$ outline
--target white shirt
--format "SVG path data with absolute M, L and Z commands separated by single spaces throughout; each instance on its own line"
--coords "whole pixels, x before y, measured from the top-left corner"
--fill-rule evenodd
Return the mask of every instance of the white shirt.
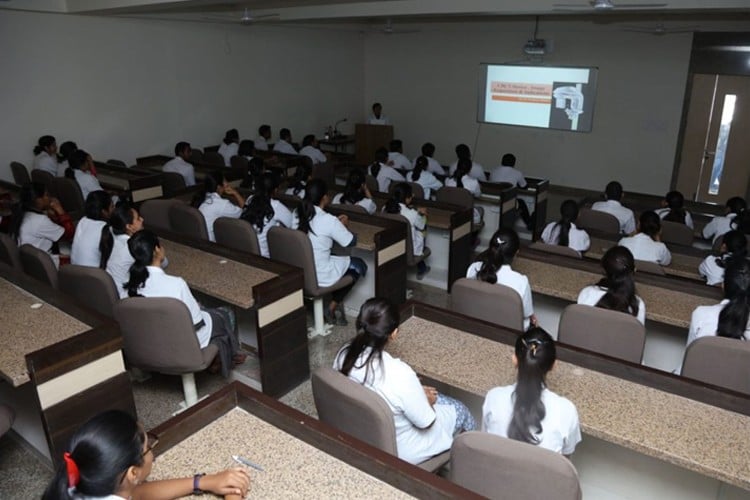
M 239 218 L 242 212 L 242 209 L 228 200 L 223 198 L 216 192 L 207 194 L 206 199 L 199 207 L 200 212 L 202 213 L 205 219 L 210 241 L 215 242 L 215 238 L 213 226 L 217 218 L 224 217 Z
M 669 265 L 671 261 L 671 254 L 664 243 L 655 241 L 648 235 L 644 233 L 638 233 L 633 236 L 622 238 L 617 244 L 629 249 L 633 255 L 634 259 L 656 263 L 665 266 Z
M 378 183 L 378 190 L 387 194 L 391 181 L 401 182 L 405 182 L 405 178 L 402 174 L 397 171 L 392 167 L 381 163 L 379 172 L 376 178 Z
M 393 162 L 393 168 L 405 170 L 412 170 L 413 166 L 412 163 L 406 156 L 399 152 L 388 152 L 388 163 Z
M 383 350 L 382 355 L 382 363 L 375 361 L 371 364 L 369 375 L 365 382 L 366 366 L 364 362 L 369 353 L 369 349 L 365 349 L 349 374 L 349 378 L 373 391 L 385 401 L 393 414 L 396 433 L 397 454 L 400 459 L 416 464 L 449 449 L 453 439 L 453 431 L 456 421 L 455 407 L 448 405 L 430 405 L 419 380 L 413 369 L 407 364 Z M 345 355 L 343 350 L 337 354 L 333 367 L 338 371 L 343 363 Z
M 50 155 L 45 151 L 43 151 L 34 157 L 33 169 L 37 169 L 45 171 L 49 173 L 54 176 L 58 176 L 58 163 L 56 158 Z
M 497 279 L 496 284 L 507 286 L 515 290 L 522 299 L 524 320 L 524 330 L 528 329 L 530 325 L 530 317 L 534 314 L 531 289 L 528 279 L 525 275 L 512 270 L 510 265 L 503 265 L 496 273 Z M 477 261 L 471 264 L 467 271 L 466 277 L 472 279 L 477 279 L 478 273 L 482 266 L 482 262 Z
M 472 161 L 472 166 L 468 175 L 478 180 L 485 181 L 486 179 L 486 175 L 484 170 L 482 166 L 476 162 Z M 457 160 L 450 165 L 448 175 L 452 176 L 455 172 L 457 167 Z
M 316 206 L 315 215 L 310 222 L 310 230 L 308 234 L 313 249 L 317 280 L 320 287 L 328 287 L 337 282 L 347 270 L 350 264 L 350 258 L 346 256 L 334 256 L 330 254 L 334 241 L 343 247 L 347 247 L 352 241 L 354 236 L 343 224 L 339 219 Z
M 426 217 L 422 215 L 415 209 L 408 207 L 404 203 L 399 203 L 400 209 L 400 214 L 408 220 L 411 226 L 413 249 L 414 256 L 421 256 L 424 252 L 424 232 L 426 225 Z
M 106 221 L 94 220 L 84 216 L 77 224 L 73 240 L 71 252 L 71 264 L 92 267 L 99 267 L 101 256 L 99 249 L 99 245 L 101 237 L 102 229 L 106 224 Z
M 685 211 L 685 217 L 684 224 L 693 230 L 694 224 L 690 212 Z M 669 214 L 670 210 L 669 208 L 661 208 L 654 211 L 662 220 Z
M 75 168 L 74 173 L 75 179 L 79 186 L 81 190 L 83 196 L 84 202 L 88 196 L 88 194 L 94 191 L 104 190 L 103 189 L 96 177 L 89 172 L 85 172 Z
M 425 170 L 434 174 L 445 175 L 445 170 L 442 166 L 438 161 L 431 157 L 425 156 L 427 160 L 428 164 Z M 412 161 L 412 170 L 416 165 L 417 157 Z
M 415 182 L 422 186 L 425 199 L 429 199 L 433 190 L 437 190 L 444 186 L 442 182 L 436 178 L 432 172 L 424 170 L 420 174 L 419 179 L 413 180 L 414 172 L 408 173 L 406 177 L 411 182 Z
M 722 235 L 732 230 L 731 224 L 736 216 L 733 212 L 725 216 L 715 216 L 703 229 L 703 236 L 707 239 L 713 239 L 714 242 Z
M 294 155 L 298 154 L 297 152 L 291 144 L 282 139 L 280 139 L 274 144 L 273 151 L 288 154 Z
M 571 223 L 568 235 L 568 247 L 580 252 L 584 252 L 588 250 L 590 246 L 590 238 L 587 232 L 576 227 L 574 223 Z M 547 244 L 553 245 L 557 245 L 559 240 L 560 227 L 557 222 L 550 222 L 544 229 L 541 236 L 542 241 Z
M 698 271 L 700 275 L 705 277 L 708 285 L 719 285 L 723 283 L 724 279 L 725 268 L 718 265 L 717 261 L 721 258 L 714 255 L 709 255 L 700 263 Z M 726 254 L 728 259 L 730 254 Z
M 231 166 L 231 157 L 237 155 L 239 144 L 234 142 L 227 144 L 222 141 L 217 152 L 223 156 L 225 162 L 225 166 Z
M 68 160 L 64 160 L 63 162 L 58 163 L 57 172 L 57 177 L 64 177 L 66 171 L 69 166 Z
M 327 159 L 324 153 L 320 149 L 316 148 L 310 145 L 304 147 L 300 150 L 299 154 L 309 157 L 312 161 L 313 165 L 321 163 L 326 163 Z
M 545 408 L 545 417 L 541 420 L 542 433 L 534 435 L 541 440 L 537 446 L 565 455 L 571 455 L 575 450 L 576 445 L 581 441 L 581 436 L 578 413 L 572 402 L 544 387 L 541 394 L 541 400 Z M 514 392 L 517 385 L 492 388 L 487 394 L 483 406 L 482 430 L 508 438 L 508 428 L 512 419 L 515 397 Z
M 635 231 L 636 227 L 633 211 L 621 205 L 620 201 L 612 200 L 595 202 L 590 209 L 608 213 L 615 216 L 619 220 L 621 233 L 626 234 L 630 234 Z
M 186 186 L 191 186 L 196 184 L 193 165 L 178 156 L 165 163 L 162 170 L 165 172 L 179 173 L 185 180 Z
M 723 308 L 730 302 L 729 299 L 723 299 L 720 303 L 712 305 L 699 306 L 692 312 L 688 337 L 686 346 L 691 344 L 696 339 L 707 336 L 716 336 L 719 322 L 719 316 Z M 750 325 L 748 325 L 743 336 L 745 340 L 750 340 Z
M 265 138 L 261 136 L 259 136 L 254 139 L 254 149 L 258 150 L 259 151 L 268 151 L 268 144 Z
M 256 233 L 261 254 L 263 257 L 270 258 L 270 254 L 267 237 L 269 229 L 280 225 L 287 228 L 296 229 L 298 225 L 296 219 L 288 208 L 282 203 L 275 199 L 271 199 L 271 206 L 274 212 L 273 216 L 265 221 L 263 229 L 259 231 L 257 226 L 252 226 Z M 247 203 L 249 204 L 252 197 L 249 197 Z
M 285 194 L 297 197 L 301 199 L 304 199 L 305 195 L 305 189 L 304 187 L 297 192 L 295 194 L 295 187 L 290 187 L 285 190 Z
M 600 299 L 606 294 L 607 290 L 606 288 L 602 288 L 596 285 L 590 285 L 581 290 L 577 299 L 577 303 L 580 304 L 592 306 L 596 306 Z M 646 311 L 645 304 L 640 297 L 636 296 L 638 307 L 638 312 L 636 318 L 640 323 L 645 325 L 645 319 Z
M 355 204 L 362 207 L 370 214 L 374 214 L 377 209 L 377 205 L 371 198 L 364 197 Z M 332 203 L 335 204 L 346 204 L 342 201 L 343 193 L 339 193 L 334 196 Z
M 489 180 L 492 182 L 503 182 L 512 184 L 521 188 L 524 188 L 528 185 L 522 172 L 514 167 L 504 166 L 500 165 L 492 169 Z
M 125 234 L 113 235 L 113 247 L 112 252 L 106 266 L 106 271 L 112 277 L 121 299 L 128 297 L 128 292 L 123 286 L 129 279 L 129 272 L 130 268 L 135 261 L 129 251 L 128 245 L 129 235 Z
M 386 116 L 381 114 L 380 118 L 375 117 L 372 113 L 368 118 L 367 123 L 371 125 L 390 125 L 390 120 Z
M 466 189 L 471 192 L 474 197 L 481 196 L 481 188 L 478 180 L 475 178 L 468 175 L 464 175 L 461 180 L 464 189 Z M 445 179 L 445 186 L 452 187 L 457 187 L 457 183 L 453 177 L 449 177 Z
M 53 243 L 58 241 L 65 234 L 65 229 L 51 220 L 47 215 L 34 212 L 26 212 L 19 230 L 18 241 L 18 245 L 29 244 L 39 249 L 48 253 L 51 251 Z

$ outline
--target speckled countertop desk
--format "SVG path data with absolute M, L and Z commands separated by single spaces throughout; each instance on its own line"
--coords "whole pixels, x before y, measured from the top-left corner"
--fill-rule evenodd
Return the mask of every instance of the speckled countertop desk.
M 277 276 L 276 274 L 214 254 L 200 250 L 168 240 L 161 239 L 169 263 L 167 269 L 168 274 L 182 277 L 188 284 L 192 288 L 206 294 L 245 309 L 251 308 L 254 304 L 252 287 Z
M 427 226 L 445 230 L 450 229 L 450 218 L 454 212 L 450 210 L 447 210 L 434 207 L 427 207 Z
M 699 257 L 676 253 L 672 253 L 672 260 L 669 266 L 663 267 L 665 274 L 704 281 L 698 272 L 698 268 L 703 259 Z M 585 257 L 595 259 L 600 259 L 608 249 L 616 245 L 616 242 L 609 240 L 597 238 L 591 238 L 591 248 L 585 253 Z
M 0 376 L 16 387 L 30 381 L 24 356 L 28 354 L 89 330 L 92 328 L 3 279 L 0 279 L 0 294 L 3 304 L 0 310 L 0 338 L 3 347 L 0 351 Z M 32 308 L 32 304 L 41 304 L 40 308 Z
M 191 476 L 197 472 L 213 472 L 236 466 L 230 455 L 240 455 L 264 468 L 263 472 L 248 468 L 251 478 L 251 487 L 248 497 L 262 499 L 325 498 L 330 499 L 377 498 L 386 499 L 413 498 L 399 490 L 331 456 L 242 409 L 236 408 L 157 457 L 150 478 L 155 479 Z M 196 498 L 217 498 L 211 495 L 201 495 Z
M 384 229 L 380 226 L 376 226 L 357 221 L 349 220 L 348 224 L 348 228 L 357 238 L 356 248 L 369 251 L 374 251 L 376 248 L 374 241 L 375 234 Z
M 547 378 L 551 390 L 571 400 L 577 407 L 582 428 L 585 433 L 745 489 L 750 489 L 750 417 L 563 362 L 558 362 Z M 413 316 L 400 325 L 398 339 L 388 346 L 391 354 L 405 360 L 416 372 L 483 397 L 490 388 L 515 383 L 515 371 L 512 365 L 512 347 Z
M 584 287 L 595 284 L 601 279 L 602 275 L 596 274 L 539 261 L 519 257 L 514 260 L 512 266 L 514 270 L 527 276 L 533 292 L 564 299 L 575 303 L 579 293 Z M 647 319 L 684 328 L 689 327 L 692 310 L 701 305 L 710 305 L 717 302 L 712 299 L 640 283 L 636 283 L 637 293 L 645 303 Z

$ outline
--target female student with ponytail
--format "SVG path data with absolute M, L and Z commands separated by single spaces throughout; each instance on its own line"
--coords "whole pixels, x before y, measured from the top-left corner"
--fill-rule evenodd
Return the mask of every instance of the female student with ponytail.
M 240 218 L 250 223 L 257 235 L 260 252 L 263 257 L 270 258 L 267 236 L 269 229 L 276 226 L 280 226 L 295 229 L 297 225 L 291 211 L 282 203 L 275 198 L 278 188 L 275 176 L 271 173 L 265 173 L 255 179 L 255 194 L 250 197 L 246 203 L 245 208 Z
M 374 214 L 377 209 L 376 203 L 372 200 L 372 196 L 366 185 L 365 175 L 358 167 L 350 170 L 346 185 L 343 193 L 336 194 L 333 199 L 333 204 L 348 204 L 361 206 L 370 214 Z
M 426 228 L 427 213 L 427 209 L 423 207 L 416 209 L 412 207 L 413 197 L 411 186 L 407 183 L 403 182 L 396 185 L 384 208 L 385 213 L 399 214 L 407 219 L 410 225 L 412 234 L 413 252 L 414 256 L 421 256 L 424 252 L 424 232 Z M 417 266 L 417 279 L 421 280 L 430 269 L 424 260 L 420 260 Z
M 669 191 L 666 195 L 661 208 L 655 211 L 662 220 L 684 224 L 693 230 L 694 225 L 692 218 L 690 213 L 684 209 L 684 196 L 678 191 Z
M 79 149 L 70 154 L 69 160 L 69 168 L 66 169 L 65 176 L 76 181 L 80 187 L 84 200 L 87 199 L 89 192 L 104 190 L 92 172 L 94 167 L 93 159 L 88 153 Z
M 57 176 L 58 172 L 58 164 L 57 153 L 58 149 L 55 137 L 49 135 L 45 135 L 39 138 L 37 146 L 35 146 L 33 152 L 35 156 L 33 164 L 33 169 L 41 170 L 49 173 L 54 176 Z
M 399 321 L 398 308 L 388 300 L 380 298 L 371 298 L 362 305 L 356 321 L 356 336 L 341 348 L 334 361 L 333 368 L 358 383 L 372 390 L 385 400 L 392 412 L 396 431 L 396 440 L 398 457 L 413 464 L 417 464 L 449 449 L 455 433 L 474 430 L 476 425 L 470 412 L 463 403 L 438 393 L 435 388 L 422 386 L 414 370 L 404 362 L 391 356 L 385 349 L 390 343 L 397 341 Z
M 246 496 L 250 486 L 250 479 L 247 471 L 241 468 L 233 468 L 213 474 L 199 473 L 192 477 L 151 481 L 147 481 L 153 465 L 155 441 L 149 438 L 141 426 L 130 414 L 117 410 L 110 410 L 95 416 L 80 427 L 73 435 L 61 463 L 43 495 L 43 500 L 121 500 L 125 499 L 170 500 L 204 492 L 222 496 L 228 500 L 237 500 Z
M 312 166 L 304 162 L 304 164 L 299 165 L 295 171 L 294 177 L 285 192 L 285 194 L 301 198 L 305 198 L 305 189 L 306 185 L 312 178 Z
M 584 230 L 578 229 L 574 223 L 578 216 L 579 211 L 578 204 L 573 200 L 567 200 L 562 203 L 560 210 L 561 218 L 558 222 L 549 223 L 542 232 L 541 238 L 544 243 L 554 245 L 567 246 L 579 252 L 584 252 L 588 250 L 590 246 L 590 239 L 588 233 Z
M 719 256 L 710 255 L 703 260 L 699 266 L 698 273 L 705 278 L 708 285 L 716 286 L 722 284 L 724 280 L 725 269 L 731 259 L 739 258 L 743 259 L 747 258 L 747 239 L 741 231 L 735 230 L 731 230 L 723 235 Z
M 103 233 L 99 248 L 101 253 L 99 267 L 106 270 L 113 279 L 121 299 L 129 296 L 125 285 L 129 278 L 129 272 L 134 260 L 128 248 L 128 241 L 132 235 L 143 229 L 143 219 L 137 210 L 127 203 L 123 202 L 117 205 L 112 212 L 109 219 L 109 226 L 110 230 L 108 234 Z
M 627 248 L 632 252 L 634 259 L 651 262 L 664 266 L 668 266 L 671 262 L 671 254 L 669 250 L 661 240 L 661 221 L 658 215 L 652 211 L 646 211 L 640 215 L 638 227 L 638 231 L 635 235 L 622 238 L 618 243 L 619 246 L 623 246 Z
M 606 275 L 597 284 L 585 287 L 579 294 L 576 303 L 594 306 L 621 312 L 635 316 L 641 324 L 645 324 L 645 304 L 636 294 L 634 277 L 635 265 L 632 253 L 625 247 L 616 246 L 608 250 L 602 258 L 602 266 Z
M 378 185 L 379 192 L 387 193 L 391 182 L 404 182 L 405 180 L 404 176 L 392 167 L 387 165 L 388 159 L 388 151 L 384 148 L 379 148 L 375 153 L 375 160 L 370 166 L 368 170 L 370 175 L 376 178 Z
M 517 370 L 517 382 L 513 385 L 493 388 L 488 392 L 483 405 L 483 430 L 500 436 L 535 445 L 568 456 L 574 452 L 576 446 L 581 440 L 579 420 L 576 408 L 569 400 L 554 393 L 546 387 L 546 375 L 554 366 L 556 359 L 556 351 L 554 342 L 551 336 L 541 328 L 535 327 L 522 334 L 516 339 L 513 363 Z
M 212 171 L 204 177 L 204 189 L 193 198 L 191 205 L 199 210 L 204 216 L 210 241 L 215 243 L 215 238 L 213 226 L 216 219 L 223 217 L 239 218 L 245 205 L 245 199 L 233 188 L 227 183 L 222 172 L 218 171 Z M 230 197 L 232 201 L 223 197 Z
M 71 259 L 71 264 L 93 267 L 99 267 L 101 260 L 101 249 L 102 241 L 107 239 L 110 235 L 109 219 L 114 208 L 111 197 L 106 191 L 91 191 L 86 199 L 85 204 L 85 215 L 77 224 L 72 244 Z
M 470 175 L 470 171 L 472 163 L 470 159 L 464 158 L 460 158 L 457 163 L 454 173 L 449 177 L 445 179 L 445 187 L 457 187 L 466 189 L 475 197 L 481 196 L 481 188 L 478 180 Z M 479 207 L 474 207 L 473 212 L 473 223 L 477 224 L 481 222 L 483 216 L 483 212 Z
M 421 185 L 423 189 L 425 199 L 430 199 L 431 193 L 443 187 L 442 182 L 435 177 L 428 169 L 428 159 L 424 156 L 420 156 L 415 161 L 414 169 L 407 174 L 407 180 Z

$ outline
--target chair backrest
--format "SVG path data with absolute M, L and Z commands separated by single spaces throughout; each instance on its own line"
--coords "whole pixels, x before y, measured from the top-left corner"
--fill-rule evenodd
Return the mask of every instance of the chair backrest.
M 418 259 L 414 254 L 413 247 L 413 235 L 410 223 L 403 215 L 384 212 L 380 212 L 378 215 L 389 219 L 404 223 L 405 225 L 405 232 L 406 236 L 405 243 L 407 266 L 415 266 L 422 259 Z
M 169 220 L 172 231 L 195 238 L 205 240 L 209 239 L 206 221 L 202 213 L 196 208 L 188 204 L 180 203 L 171 206 L 169 209 Z
M 636 272 L 642 272 L 656 275 L 665 276 L 666 274 L 662 266 L 654 262 L 646 261 L 635 259 L 634 261 Z
M 206 164 L 218 166 L 225 166 L 225 161 L 223 156 L 217 152 L 213 151 L 205 151 L 201 161 Z
M 194 148 L 192 148 L 190 157 L 188 161 L 191 163 L 195 163 L 200 162 L 203 160 L 203 153 L 200 149 Z
M 41 183 L 45 185 L 50 196 L 57 196 L 57 194 L 54 190 L 55 188 L 52 181 L 54 180 L 55 176 L 48 172 L 43 170 L 37 169 L 33 169 L 31 172 L 31 181 Z
M 60 291 L 71 296 L 83 304 L 108 317 L 112 317 L 112 309 L 114 305 L 120 298 L 115 284 L 111 276 L 103 269 L 87 266 L 63 265 L 58 272 L 58 284 Z
M 109 159 L 105 161 L 107 162 L 106 163 L 114 166 L 125 167 L 127 168 L 127 164 L 123 161 L 116 159 Z
M 139 211 L 144 220 L 145 226 L 150 229 L 161 230 L 171 230 L 170 218 L 169 217 L 170 208 L 175 205 L 184 203 L 174 199 L 153 199 L 142 202 Z
M 315 296 L 319 295 L 319 290 L 314 261 L 314 256 L 311 243 L 307 235 L 301 231 L 277 226 L 270 229 L 267 236 L 268 240 L 269 252 L 271 258 L 293 266 L 300 267 L 303 269 L 304 282 L 304 290 L 305 294 Z
M 361 214 L 366 214 L 368 213 L 366 209 L 360 205 L 353 204 L 347 203 L 340 203 L 336 204 L 331 204 L 330 207 L 333 208 L 350 212 Z
M 676 222 L 661 220 L 661 241 L 667 244 L 676 244 L 686 246 L 692 246 L 694 238 L 694 234 L 693 229 L 684 224 Z
M 164 192 L 164 196 L 170 197 L 174 195 L 180 191 L 186 188 L 185 178 L 181 174 L 174 172 L 162 172 L 162 188 Z
M 565 308 L 560 318 L 558 333 L 558 340 L 565 343 L 595 352 L 635 363 L 641 363 L 645 344 L 645 328 L 634 316 L 624 313 L 581 304 L 574 304 Z
M 447 186 L 443 186 L 435 192 L 436 201 L 446 203 L 457 205 L 466 208 L 473 208 L 474 204 L 474 198 L 470 191 L 464 188 Z
M 15 415 L 12 409 L 8 406 L 4 405 L 0 405 L 0 437 L 6 433 L 11 427 L 14 421 Z
M 6 233 L 0 233 L 0 262 L 3 262 L 12 267 L 20 271 L 22 270 L 22 266 L 19 251 L 16 240 Z
M 58 271 L 52 258 L 48 253 L 28 244 L 23 244 L 19 249 L 20 259 L 22 266 L 24 272 L 30 276 L 51 286 L 56 289 L 58 288 Z
M 312 393 L 319 418 L 322 422 L 393 455 L 397 455 L 395 426 L 393 414 L 387 404 L 378 394 L 329 367 L 320 367 L 311 375 Z
M 31 182 L 31 178 L 25 165 L 24 165 L 19 162 L 11 161 L 10 166 L 14 181 L 15 184 L 22 186 L 30 182 Z
M 214 224 L 214 231 L 216 243 L 239 251 L 251 253 L 255 255 L 261 255 L 257 234 L 250 223 L 244 220 L 227 217 L 219 217 Z
M 687 347 L 681 372 L 682 376 L 750 395 L 750 342 L 728 338 L 711 336 L 698 338 Z
M 451 309 L 456 312 L 522 332 L 524 319 L 522 299 L 517 292 L 508 286 L 489 283 L 475 279 L 462 278 L 455 281 L 451 290 Z
M 84 214 L 84 200 L 82 192 L 77 181 L 66 177 L 55 177 L 52 181 L 53 188 L 60 203 L 68 214 L 75 219 L 82 217 Z
M 366 186 L 371 193 L 373 193 L 380 192 L 379 185 L 376 178 L 370 174 L 366 174 L 365 178 L 365 182 Z
M 235 155 L 230 158 L 230 165 L 232 173 L 238 178 L 243 179 L 247 174 L 249 169 L 248 162 L 247 158 L 241 156 Z
M 616 235 L 620 235 L 620 225 L 618 219 L 613 215 L 608 213 L 587 208 L 581 208 L 575 225 L 580 229 L 596 231 L 607 234 Z
M 529 247 L 531 249 L 564 256 L 580 259 L 582 258 L 581 253 L 567 246 L 548 244 L 539 241 L 532 243 Z
M 317 164 L 312 167 L 312 177 L 324 180 L 327 186 L 335 186 L 335 169 L 332 163 L 327 162 Z
M 577 472 L 572 463 L 562 455 L 540 447 L 487 433 L 473 431 L 460 434 L 454 439 L 451 451 L 450 480 L 459 485 L 486 497 L 493 498 L 579 500 L 583 497 Z
M 412 194 L 415 199 L 424 199 L 424 192 L 423 187 L 419 184 L 415 182 L 406 182 L 410 186 L 412 190 Z M 389 195 L 392 195 L 394 189 L 396 185 L 401 184 L 398 182 L 391 182 L 389 186 Z

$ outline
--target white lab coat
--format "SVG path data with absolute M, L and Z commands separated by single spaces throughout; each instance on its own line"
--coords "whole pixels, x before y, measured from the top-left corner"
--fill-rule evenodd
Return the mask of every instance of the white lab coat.
M 65 233 L 65 229 L 51 220 L 46 214 L 33 212 L 26 212 L 19 230 L 18 241 L 18 245 L 29 244 L 50 254 L 53 243 L 57 242 Z
M 393 162 L 393 168 L 405 170 L 412 170 L 413 166 L 412 163 L 406 156 L 399 152 L 388 152 L 388 163 Z
M 213 227 L 215 220 L 221 217 L 239 218 L 242 212 L 242 209 L 228 200 L 223 198 L 216 192 L 207 194 L 205 201 L 199 207 L 200 212 L 202 213 L 205 219 L 210 241 L 215 242 L 215 236 Z
M 256 233 L 261 254 L 263 257 L 270 258 L 267 236 L 269 231 L 272 227 L 281 226 L 292 229 L 296 229 L 298 225 L 297 219 L 285 205 L 276 199 L 271 199 L 271 204 L 274 214 L 271 218 L 266 220 L 262 230 L 259 230 L 257 226 L 252 226 Z M 247 201 L 246 206 L 250 203 L 252 196 Z
M 694 226 L 692 217 L 689 211 L 685 211 L 685 217 L 684 224 L 693 230 Z M 661 208 L 654 211 L 662 220 L 669 214 L 670 210 L 669 208 Z
M 310 230 L 308 234 L 312 246 L 318 283 L 319 287 L 327 287 L 336 283 L 346 272 L 350 264 L 350 258 L 346 256 L 335 256 L 330 254 L 334 241 L 343 247 L 347 247 L 352 241 L 354 236 L 343 224 L 339 219 L 316 206 L 315 215 L 310 222 Z
M 268 144 L 265 138 L 261 136 L 259 136 L 254 139 L 254 149 L 260 151 L 268 151 Z
M 580 252 L 584 252 L 588 250 L 590 246 L 590 238 L 587 232 L 584 230 L 577 228 L 574 223 L 572 223 L 568 234 L 568 247 Z M 560 228 L 557 222 L 550 222 L 544 229 L 541 236 L 542 242 L 552 245 L 558 245 Z
M 413 249 L 413 254 L 418 257 L 424 253 L 424 232 L 426 225 L 426 217 L 422 215 L 415 209 L 408 207 L 404 203 L 399 203 L 400 209 L 400 214 L 408 220 L 411 226 Z
M 280 139 L 274 144 L 273 151 L 288 154 L 294 155 L 298 154 L 292 145 L 283 139 Z
M 239 146 L 238 143 L 233 142 L 229 144 L 227 144 L 222 141 L 219 147 L 218 152 L 224 158 L 225 166 L 231 166 L 231 157 L 237 155 Z
M 113 247 L 112 252 L 106 266 L 106 271 L 112 277 L 121 299 L 128 297 L 128 292 L 123 286 L 129 279 L 129 272 L 130 268 L 135 261 L 129 251 L 128 245 L 129 235 L 124 234 L 113 235 Z
M 426 170 L 434 174 L 445 175 L 445 170 L 442 166 L 438 161 L 431 157 L 426 157 L 428 164 Z M 416 166 L 416 162 L 417 158 L 415 158 L 412 163 L 412 170 Z
M 374 214 L 377 210 L 377 206 L 375 202 L 370 198 L 364 197 L 355 204 L 362 207 L 370 214 Z M 332 203 L 335 204 L 346 204 L 342 201 L 343 193 L 339 193 L 334 196 Z
M 39 153 L 39 154 L 35 156 L 33 164 L 33 169 L 37 169 L 45 171 L 55 176 L 59 175 L 58 174 L 58 165 L 57 158 L 48 154 L 45 150 Z
M 327 160 L 326 156 L 321 150 L 310 145 L 304 147 L 300 150 L 299 154 L 309 157 L 314 165 L 326 162 Z
M 492 169 L 489 180 L 492 182 L 503 182 L 512 184 L 521 188 L 524 188 L 528 185 L 522 172 L 515 168 L 501 165 Z
M 729 302 L 727 298 L 716 304 L 703 306 L 699 306 L 692 312 L 688 336 L 686 345 L 690 345 L 696 339 L 707 336 L 713 336 L 717 335 L 718 324 L 721 311 Z M 744 333 L 744 340 L 750 340 L 750 326 L 749 324 Z
M 83 196 L 84 202 L 88 196 L 88 194 L 94 191 L 104 190 L 103 189 L 96 177 L 89 172 L 85 172 L 76 168 L 73 172 L 74 172 L 75 179 L 79 186 L 81 190 Z
M 391 182 L 403 182 L 406 180 L 404 176 L 392 167 L 381 163 L 380 165 L 380 169 L 376 178 L 379 191 L 387 193 Z
M 424 198 L 429 200 L 433 191 L 440 189 L 443 185 L 441 181 L 437 179 L 432 172 L 425 170 L 420 173 L 419 179 L 415 180 L 413 178 L 414 173 L 412 171 L 406 175 L 408 181 L 417 183 L 422 186 L 424 193 Z
M 577 303 L 580 304 L 592 306 L 596 306 L 600 299 L 606 294 L 607 290 L 606 288 L 602 288 L 596 285 L 590 285 L 581 290 L 577 299 Z M 636 296 L 638 307 L 638 312 L 636 318 L 640 323 L 645 325 L 645 319 L 646 311 L 645 304 L 640 297 Z
M 725 216 L 715 216 L 703 229 L 703 236 L 707 239 L 711 239 L 715 242 L 718 238 L 733 229 L 731 225 L 737 214 L 731 213 Z
M 178 156 L 165 163 L 162 170 L 165 172 L 179 173 L 185 180 L 186 186 L 192 186 L 196 184 L 193 165 Z
M 633 236 L 622 238 L 617 245 L 628 248 L 631 252 L 636 260 L 640 260 L 644 261 L 653 262 L 663 266 L 668 266 L 671 261 L 671 254 L 664 243 L 655 241 L 648 235 L 643 233 L 638 233 Z
M 386 116 L 381 114 L 380 118 L 376 118 L 372 113 L 368 118 L 368 119 L 367 123 L 371 125 L 391 125 L 390 120 Z
M 595 202 L 590 209 L 608 213 L 615 216 L 619 220 L 621 233 L 626 234 L 630 234 L 634 232 L 636 228 L 636 225 L 633 211 L 621 205 L 620 201 L 612 200 Z
M 486 175 L 484 169 L 481 165 L 476 162 L 472 161 L 472 166 L 468 175 L 472 177 L 477 180 L 486 181 Z M 448 175 L 451 176 L 455 173 L 457 166 L 457 160 L 450 165 Z
M 99 245 L 101 237 L 102 229 L 107 222 L 83 217 L 77 224 L 73 240 L 71 252 L 71 264 L 92 267 L 99 267 L 101 256 L 99 249 Z
M 724 280 L 725 268 L 720 266 L 717 262 L 721 257 L 718 257 L 714 255 L 708 255 L 701 263 L 698 270 L 699 274 L 705 277 L 708 285 L 718 285 L 722 284 Z M 731 254 L 728 254 L 724 257 L 725 263 Z
M 534 314 L 531 289 L 527 276 L 512 270 L 510 265 L 503 265 L 496 273 L 497 279 L 496 284 L 508 286 L 517 292 L 522 299 L 524 320 L 524 330 L 528 329 L 530 325 L 530 317 Z M 472 279 L 477 279 L 477 275 L 482 266 L 482 262 L 477 261 L 471 264 L 467 271 L 466 277 Z

